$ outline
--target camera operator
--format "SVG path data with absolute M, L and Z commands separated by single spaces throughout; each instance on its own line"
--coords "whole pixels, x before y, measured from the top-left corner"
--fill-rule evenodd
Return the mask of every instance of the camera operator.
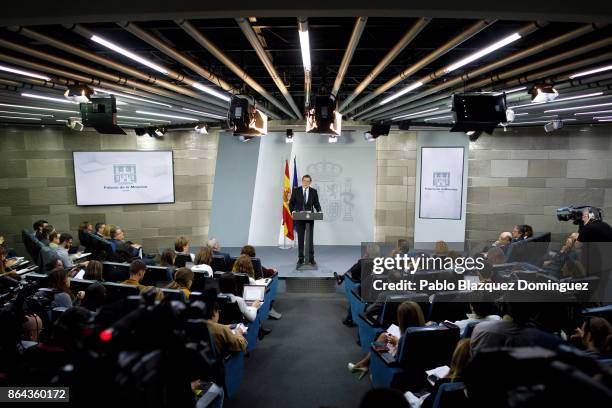
M 581 224 L 579 222 L 579 230 L 578 241 L 583 242 L 582 257 L 582 263 L 586 268 L 588 275 L 600 276 L 598 288 L 601 295 L 607 287 L 608 275 L 612 269 L 612 256 L 609 255 L 612 248 L 612 227 L 608 224 L 602 221 L 600 211 L 592 207 L 585 207 L 582 212 Z

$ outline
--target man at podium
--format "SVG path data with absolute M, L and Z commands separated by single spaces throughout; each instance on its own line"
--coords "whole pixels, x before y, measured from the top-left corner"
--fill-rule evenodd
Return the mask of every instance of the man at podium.
M 289 203 L 290 211 L 293 213 L 297 211 L 314 211 L 321 212 L 321 207 L 316 189 L 310 187 L 312 179 L 309 175 L 302 176 L 302 186 L 297 188 L 293 189 Z M 304 264 L 304 238 L 307 224 L 310 224 L 309 245 L 309 260 L 310 264 L 315 265 L 313 240 L 314 232 L 314 221 L 300 221 L 294 220 L 294 225 L 298 235 L 298 261 L 297 266 L 298 268 Z

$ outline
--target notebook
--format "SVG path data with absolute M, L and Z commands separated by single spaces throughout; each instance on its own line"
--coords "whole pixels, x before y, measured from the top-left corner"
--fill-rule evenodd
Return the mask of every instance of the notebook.
M 253 303 L 258 300 L 263 302 L 265 295 L 265 291 L 266 287 L 258 285 L 244 285 L 243 292 L 243 298 L 248 306 L 252 306 Z

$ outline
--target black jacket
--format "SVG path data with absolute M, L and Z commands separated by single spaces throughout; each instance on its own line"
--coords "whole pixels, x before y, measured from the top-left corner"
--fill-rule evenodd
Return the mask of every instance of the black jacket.
M 289 203 L 289 207 L 291 212 L 296 211 L 312 211 L 313 207 L 317 212 L 321 212 L 321 207 L 319 201 L 317 190 L 309 186 L 308 200 L 305 204 L 304 201 L 303 190 L 301 186 L 293 189 Z

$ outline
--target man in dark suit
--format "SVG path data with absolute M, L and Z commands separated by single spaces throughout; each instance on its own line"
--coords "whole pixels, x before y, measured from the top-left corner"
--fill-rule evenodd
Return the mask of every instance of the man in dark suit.
M 290 212 L 303 211 L 312 211 L 321 212 L 321 207 L 316 189 L 310 187 L 312 179 L 309 175 L 302 176 L 302 187 L 293 189 L 289 203 Z M 301 266 L 304 262 L 304 237 L 307 223 L 311 223 L 311 233 L 309 239 L 310 250 L 309 257 L 312 265 L 317 264 L 314 260 L 314 248 L 313 244 L 314 228 L 314 221 L 295 221 L 294 223 L 298 236 L 298 260 L 297 267 Z

